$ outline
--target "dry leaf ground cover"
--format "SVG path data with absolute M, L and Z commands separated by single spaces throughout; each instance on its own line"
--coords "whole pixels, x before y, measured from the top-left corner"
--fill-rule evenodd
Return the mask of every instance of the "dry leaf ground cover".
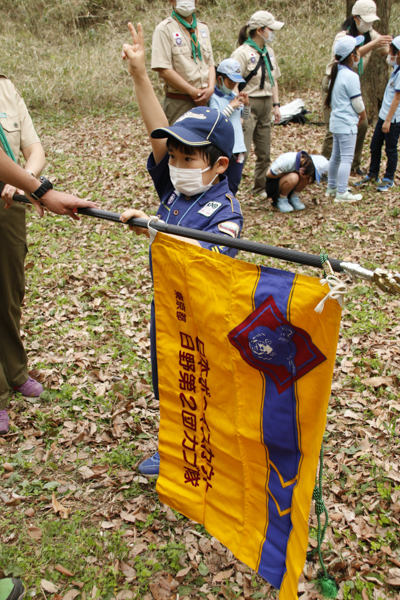
M 33 375 L 42 381 L 47 390 L 40 400 L 14 396 L 10 404 L 11 434 L 0 440 L 0 567 L 4 574 L 24 577 L 31 597 L 124 599 L 271 598 L 277 594 L 198 525 L 159 503 L 153 481 L 139 476 L 135 468 L 140 460 L 154 452 L 157 444 L 158 406 L 150 387 L 149 356 L 149 311 L 152 288 L 148 263 L 148 242 L 116 224 L 83 217 L 80 223 L 48 215 L 40 221 L 32 211 L 28 215 L 29 254 L 26 262 L 27 288 L 22 327 Z M 330 521 L 323 549 L 328 569 L 340 586 L 339 599 L 400 598 L 400 494 L 399 431 L 400 301 L 364 283 L 351 284 L 345 305 L 325 438 L 324 490 Z M 145 167 L 149 146 L 133 105 L 123 112 L 105 112 L 102 116 L 74 118 L 38 116 L 36 120 L 47 154 L 46 174 L 62 188 L 97 201 L 103 208 L 117 212 L 132 205 L 154 213 L 158 203 Z M 347 206 L 336 205 L 316 186 L 306 193 L 307 211 L 284 216 L 249 194 L 253 161 L 249 162 L 239 197 L 245 214 L 244 238 L 316 253 L 324 249 L 333 257 L 359 262 L 368 267 L 386 266 L 399 270 L 399 187 L 381 197 L 368 188 L 361 202 Z M 293 126 L 273 130 L 273 156 L 295 148 L 318 152 L 323 132 L 319 125 Z M 319 565 L 315 559 L 307 563 L 298 587 L 303 600 L 320 597 L 314 584 Z M 243 254 L 241 259 L 320 276 L 315 271 Z M 319 97 L 310 93 L 306 107 L 313 109 L 310 121 L 321 121 Z M 316 545 L 316 516 L 310 516 L 310 548 Z

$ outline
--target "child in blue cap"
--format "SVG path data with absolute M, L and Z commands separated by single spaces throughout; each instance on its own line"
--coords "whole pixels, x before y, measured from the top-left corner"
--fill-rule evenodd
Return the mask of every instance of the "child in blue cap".
M 225 116 L 229 118 L 233 126 L 235 135 L 235 144 L 233 150 L 233 154 L 228 168 L 226 174 L 231 192 L 236 196 L 240 183 L 244 164 L 246 149 L 241 119 L 247 120 L 250 115 L 250 104 L 248 94 L 244 92 L 240 92 L 237 96 L 233 91 L 237 84 L 246 82 L 241 75 L 241 70 L 239 62 L 231 58 L 222 61 L 217 67 L 215 91 L 210 100 L 210 107 L 215 108 L 222 112 Z
M 394 177 L 397 166 L 398 155 L 397 146 L 400 134 L 400 36 L 396 36 L 392 41 L 389 47 L 389 53 L 387 60 L 389 66 L 393 67 L 393 71 L 387 84 L 378 119 L 370 145 L 370 151 L 371 155 L 369 171 L 367 176 L 355 185 L 358 186 L 374 181 L 379 182 L 379 176 L 382 148 L 384 143 L 387 157 L 387 162 L 385 174 L 380 185 L 378 185 L 377 190 L 384 193 L 394 186 Z
M 134 81 L 137 101 L 145 125 L 149 135 L 153 151 L 148 160 L 147 167 L 161 202 L 157 212 L 159 218 L 170 224 L 178 225 L 233 237 L 239 237 L 243 224 L 243 219 L 239 203 L 231 193 L 225 173 L 228 168 L 234 145 L 234 130 L 228 118 L 216 109 L 205 107 L 196 107 L 186 113 L 170 127 L 146 71 L 143 30 L 139 23 L 137 32 L 130 22 L 129 27 L 132 37 L 132 45 L 123 45 L 122 57 L 127 60 L 128 70 Z M 153 390 L 158 399 L 158 386 L 154 300 L 151 312 L 151 355 Z M 143 475 L 158 476 L 160 459 L 158 453 L 141 463 L 139 470 Z M 237 254 L 237 250 L 225 246 L 185 239 L 187 242 L 233 257 Z M 142 211 L 131 209 L 121 214 L 121 221 L 125 222 L 132 217 L 150 218 Z M 137 234 L 149 234 L 147 229 L 133 228 Z
M 365 107 L 361 95 L 360 80 L 358 74 L 352 69 L 357 67 L 359 61 L 358 46 L 364 42 L 364 36 L 353 37 L 347 34 L 337 41 L 334 49 L 336 61 L 333 66 L 325 106 L 332 109 L 330 117 L 329 128 L 333 135 L 333 150 L 329 161 L 328 176 L 328 187 L 326 191 L 326 196 L 335 196 L 335 202 L 354 202 L 362 199 L 362 194 L 352 194 L 348 189 L 348 181 L 354 156 L 358 126 L 366 117 Z
M 273 206 L 277 208 L 280 212 L 287 213 L 294 211 L 304 210 L 305 206 L 300 199 L 300 194 L 307 186 L 315 181 L 319 184 L 322 176 L 327 172 L 328 166 L 328 160 L 324 157 L 320 155 L 310 155 L 304 151 L 296 152 L 288 152 L 281 155 L 273 162 L 267 173 L 266 184 L 266 189 L 267 197 L 271 198 Z

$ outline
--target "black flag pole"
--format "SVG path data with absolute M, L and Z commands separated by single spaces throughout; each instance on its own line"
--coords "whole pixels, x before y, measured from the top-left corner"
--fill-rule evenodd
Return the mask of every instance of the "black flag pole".
M 300 252 L 295 250 L 277 247 L 242 239 L 169 224 L 154 219 L 132 218 L 125 224 L 137 227 L 148 229 L 150 224 L 151 228 L 160 232 L 206 242 L 221 246 L 225 246 L 252 253 L 312 267 L 321 268 L 321 256 Z M 356 263 L 345 262 L 334 258 L 328 258 L 334 272 L 344 272 L 351 276 L 375 283 L 382 291 L 392 294 L 400 294 L 400 273 L 392 274 L 383 269 L 369 270 Z M 78 214 L 123 224 L 120 220 L 120 214 L 91 208 L 77 208 Z M 25 195 L 15 194 L 13 199 L 19 202 L 30 204 L 30 200 Z M 4 184 L 0 183 L 0 194 Z

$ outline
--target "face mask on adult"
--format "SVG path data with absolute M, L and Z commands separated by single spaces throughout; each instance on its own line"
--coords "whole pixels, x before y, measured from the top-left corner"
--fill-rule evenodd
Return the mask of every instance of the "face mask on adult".
M 188 17 L 194 13 L 195 9 L 195 0 L 177 0 L 175 9 L 178 14 L 185 18 Z
M 388 65 L 393 67 L 397 66 L 397 57 L 390 54 L 387 57 L 387 63 Z
M 358 29 L 359 33 L 364 34 L 372 30 L 372 24 L 370 23 L 365 22 L 361 17 L 358 24 L 356 21 L 357 31 Z
M 270 44 L 274 41 L 275 37 L 275 32 L 271 30 L 270 29 L 267 36 L 262 35 L 261 37 L 264 39 L 265 43 L 269 43 Z
M 169 170 L 170 178 L 175 190 L 182 194 L 189 196 L 193 196 L 199 194 L 204 193 L 211 188 L 215 179 L 216 179 L 218 175 L 217 173 L 210 183 L 204 185 L 203 182 L 202 174 L 210 170 L 210 166 L 203 170 L 199 168 L 197 169 L 178 168 L 169 164 Z

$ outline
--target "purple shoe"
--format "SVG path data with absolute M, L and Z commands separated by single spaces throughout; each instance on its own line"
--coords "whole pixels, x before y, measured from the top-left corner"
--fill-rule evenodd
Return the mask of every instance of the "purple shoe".
M 5 435 L 8 433 L 9 429 L 9 419 L 7 411 L 4 409 L 5 410 L 0 410 L 0 436 Z
M 39 397 L 43 393 L 44 389 L 41 384 L 31 377 L 29 377 L 27 381 L 22 385 L 17 387 L 13 387 L 14 391 L 19 393 L 26 397 Z

